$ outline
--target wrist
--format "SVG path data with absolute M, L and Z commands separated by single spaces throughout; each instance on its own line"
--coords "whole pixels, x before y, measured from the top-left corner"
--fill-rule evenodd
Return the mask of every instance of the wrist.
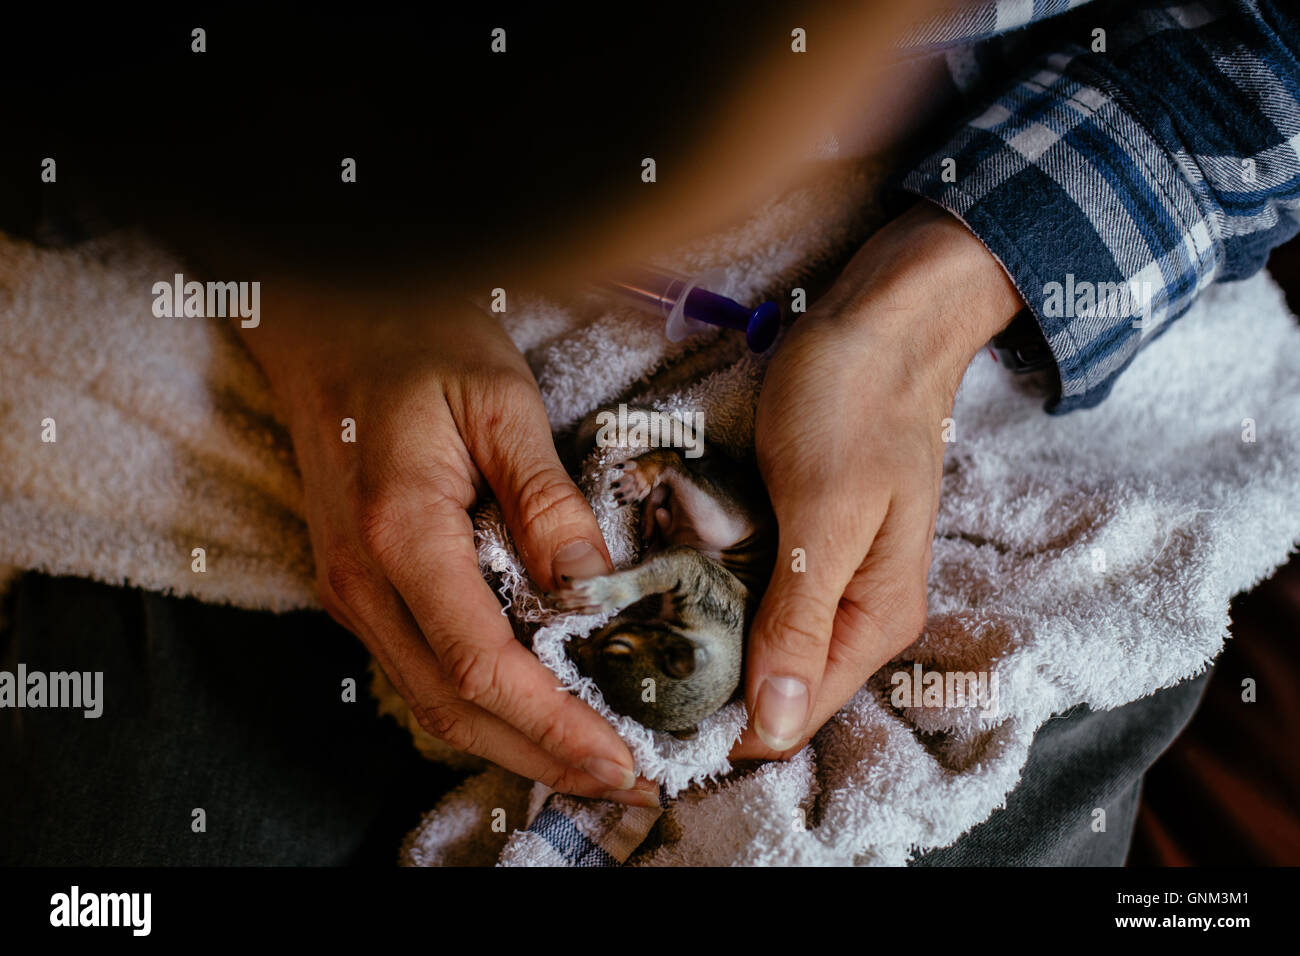
M 372 307 L 360 298 L 332 287 L 280 277 L 276 282 L 267 282 L 263 295 L 265 318 L 258 327 L 240 331 L 240 337 L 267 379 L 275 402 L 294 434 L 305 424 L 344 413 L 340 406 L 353 405 L 345 397 L 366 370 L 373 351 L 381 346 L 385 322 L 377 321 Z
M 944 209 L 922 201 L 871 237 L 817 307 L 818 311 L 868 336 L 876 345 L 909 356 L 910 367 L 926 369 L 954 391 L 971 359 L 1024 308 L 1024 303 L 1003 267 L 966 226 Z

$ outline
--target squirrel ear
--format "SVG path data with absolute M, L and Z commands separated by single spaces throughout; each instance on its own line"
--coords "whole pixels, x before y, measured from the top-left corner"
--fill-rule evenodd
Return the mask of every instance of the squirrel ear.
M 696 652 L 695 645 L 687 639 L 674 635 L 662 641 L 659 657 L 662 670 L 671 677 L 682 679 L 690 677 L 696 669 Z

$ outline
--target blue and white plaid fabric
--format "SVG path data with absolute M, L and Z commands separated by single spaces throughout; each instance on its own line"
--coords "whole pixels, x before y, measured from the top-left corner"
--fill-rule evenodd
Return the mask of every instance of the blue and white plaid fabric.
M 1060 413 L 1098 403 L 1139 348 L 1166 328 L 1213 281 L 1243 279 L 1261 268 L 1270 250 L 1300 230 L 1300 28 L 1296 14 L 1265 1 L 1092 3 L 1068 17 L 1055 17 L 1084 5 L 1082 0 L 982 0 L 962 6 L 920 27 L 909 38 L 911 51 L 947 51 L 958 89 L 985 100 L 954 136 L 902 178 L 903 188 L 934 201 L 961 218 L 1006 267 L 1043 329 L 1061 372 L 1061 396 L 1048 409 Z M 562 866 L 616 866 L 626 862 L 661 816 L 660 812 L 551 794 L 528 828 L 544 842 L 537 861 Z M 1095 29 L 1105 30 L 1105 52 L 1093 51 Z
M 1098 2 L 1052 24 L 1038 53 L 1009 80 L 992 87 L 966 124 L 902 178 L 902 188 L 935 201 L 962 220 L 1004 265 L 1043 330 L 1060 372 L 1061 394 L 1048 410 L 1061 413 L 1099 403 L 1138 350 L 1188 309 L 1200 291 L 1215 281 L 1243 279 L 1262 267 L 1270 250 L 1300 231 L 1300 23 L 1294 10 L 1263 0 L 1206 0 L 1200 3 Z M 963 15 L 966 26 L 983 34 L 989 23 L 1019 25 L 1027 14 L 1050 16 L 1071 3 L 980 3 Z M 956 32 L 935 26 L 920 37 L 947 44 Z M 1016 49 L 1033 48 L 1020 36 Z
M 621 865 L 626 860 L 618 860 L 602 847 L 597 840 L 582 831 L 570 816 L 566 815 L 560 808 L 547 805 L 538 815 L 529 827 L 530 831 L 543 838 L 546 842 L 564 861 L 563 865 L 579 867 L 612 867 Z
M 607 802 L 584 799 L 554 792 L 549 794 L 528 827 L 528 832 L 541 839 L 530 855 L 530 862 L 536 865 L 584 867 L 620 867 L 643 842 L 662 814 L 664 809 L 628 807 Z
M 975 0 L 967 3 L 954 3 L 905 32 L 900 45 L 907 49 L 940 49 L 969 45 L 1055 16 L 1085 4 L 1091 0 Z

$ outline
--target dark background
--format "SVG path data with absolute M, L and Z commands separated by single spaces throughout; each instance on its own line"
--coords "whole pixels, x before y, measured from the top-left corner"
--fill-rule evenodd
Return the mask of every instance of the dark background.
M 777 20 L 778 3 L 750 1 L 744 4 L 563 6 L 494 4 L 489 12 L 444 3 L 396 13 L 368 6 L 348 16 L 311 10 L 157 13 L 115 7 L 111 13 L 14 16 L 0 32 L 0 74 L 5 86 L 5 145 L 0 154 L 0 225 L 24 235 L 51 202 L 110 223 L 139 222 L 181 238 L 198 229 L 253 247 L 247 253 L 309 268 L 397 268 L 404 262 L 438 263 L 445 276 L 542 252 L 559 236 L 588 221 L 614 222 L 648 197 L 639 180 L 641 158 L 653 154 L 661 169 L 683 164 L 732 78 L 756 47 L 789 42 L 789 13 Z M 58 185 L 39 183 L 39 163 L 47 155 L 58 159 Z M 490 32 L 496 25 L 507 29 L 507 54 L 490 52 Z M 358 182 L 340 183 L 341 159 L 358 160 Z M 207 30 L 207 53 L 191 53 L 191 29 Z

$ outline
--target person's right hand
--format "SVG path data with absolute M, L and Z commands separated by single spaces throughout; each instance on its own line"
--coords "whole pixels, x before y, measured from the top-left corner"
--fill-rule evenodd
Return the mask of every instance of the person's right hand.
M 332 617 L 360 637 L 429 734 L 560 791 L 649 807 L 658 807 L 657 787 L 635 775 L 631 754 L 608 722 L 587 705 L 559 688 L 555 677 L 514 636 L 493 592 L 478 571 L 470 511 L 486 487 L 495 494 L 528 572 L 542 589 L 552 590 L 560 575 L 588 577 L 611 570 L 608 552 L 588 504 L 560 464 L 538 388 L 524 359 L 493 317 L 467 304 L 436 302 L 409 294 L 364 297 L 267 282 L 262 325 L 243 333 L 286 412 L 303 485 L 320 601 Z M 344 418 L 355 420 L 355 444 L 341 440 Z

